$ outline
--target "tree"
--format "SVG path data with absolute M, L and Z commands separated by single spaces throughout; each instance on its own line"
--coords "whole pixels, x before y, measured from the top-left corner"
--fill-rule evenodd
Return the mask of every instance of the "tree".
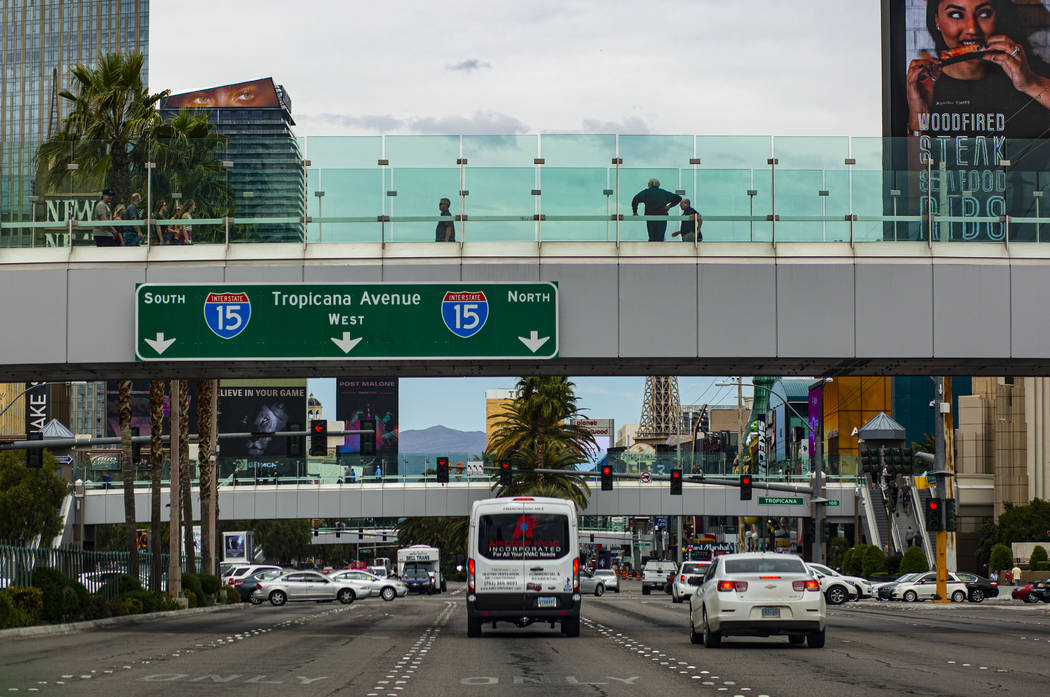
M 214 569 L 213 541 L 215 536 L 210 513 L 213 498 L 216 494 L 212 487 L 213 464 L 211 458 L 215 436 L 212 429 L 212 396 L 217 380 L 197 380 L 199 445 L 198 452 L 199 491 L 201 518 L 201 543 L 202 569 L 204 573 L 212 573 Z
M 67 102 L 68 114 L 62 121 L 57 133 L 40 147 L 39 159 L 46 183 L 51 188 L 59 188 L 69 175 L 68 164 L 74 162 L 78 165 L 77 176 L 86 176 L 103 184 L 108 183 L 118 201 L 127 201 L 132 191 L 132 165 L 137 149 L 142 147 L 161 120 L 155 107 L 170 91 L 151 94 L 143 83 L 144 55 L 135 52 L 128 54 L 115 53 L 101 55 L 95 66 L 80 64 L 72 68 L 73 88 L 59 93 L 59 97 Z
M 190 397 L 187 380 L 179 380 L 180 404 L 171 406 L 180 410 L 179 425 L 180 432 L 178 457 L 180 467 L 178 484 L 182 503 L 183 541 L 186 558 L 186 567 L 192 573 L 196 573 L 196 558 L 193 534 L 193 510 L 191 494 L 191 476 L 189 460 L 189 403 Z
M 583 414 L 578 407 L 573 383 L 568 378 L 555 376 L 526 376 L 518 380 L 516 397 L 496 420 L 493 436 L 486 451 L 488 457 L 497 461 L 510 460 L 515 472 L 515 481 L 509 488 L 494 484 L 494 488 L 500 496 L 526 494 L 555 496 L 574 500 L 581 508 L 585 506 L 590 492 L 585 480 L 576 470 L 577 466 L 587 461 L 597 447 L 594 437 L 587 429 L 570 422 Z M 549 474 L 535 471 L 544 469 L 564 470 L 566 474 Z
M 26 468 L 24 452 L 8 451 L 0 452 L 0 539 L 16 545 L 26 545 L 39 535 L 45 547 L 62 530 L 59 509 L 67 492 L 66 483 L 56 475 L 57 462 L 53 456 L 45 450 L 43 468 Z
M 161 514 L 161 490 L 163 459 L 163 400 L 165 392 L 165 380 L 150 380 L 150 434 L 151 438 L 150 457 L 151 501 L 151 537 L 152 571 L 150 579 L 151 590 L 159 591 L 162 572 L 161 557 L 161 531 L 162 527 Z
M 988 523 L 983 526 L 978 537 L 977 557 L 979 564 L 989 560 L 991 548 L 999 543 L 1008 546 L 1015 542 L 1039 542 L 1050 541 L 1050 501 L 1036 498 L 1026 505 L 1013 505 L 1007 502 L 1004 511 L 1000 516 L 997 523 Z
M 168 201 L 172 211 L 171 194 L 178 192 L 184 200 L 193 199 L 197 205 L 195 216 L 204 218 L 221 217 L 233 214 L 233 198 L 220 157 L 226 150 L 229 138 L 217 132 L 215 125 L 210 122 L 207 111 L 180 111 L 176 116 L 157 125 L 153 130 L 148 148 L 139 149 L 137 157 L 144 157 L 148 152 L 149 160 L 156 163 L 151 182 L 152 200 L 157 201 L 163 199 Z M 142 171 L 146 167 L 142 161 Z
M 868 577 L 874 574 L 885 572 L 885 554 L 881 549 L 874 545 L 869 545 L 864 551 L 862 563 L 862 575 Z
M 911 546 L 905 552 L 899 570 L 900 574 L 928 572 L 929 568 L 925 554 L 920 546 Z
M 255 540 L 257 544 L 261 545 L 266 559 L 282 564 L 289 564 L 307 552 L 311 538 L 310 520 L 266 520 L 256 522 L 254 526 Z
M 1036 545 L 1031 553 L 1029 561 L 1030 568 L 1035 569 L 1037 564 L 1042 564 L 1048 562 L 1048 554 L 1046 548 L 1041 545 Z
M 139 568 L 136 532 L 135 479 L 135 464 L 132 459 L 131 406 L 131 380 L 120 380 L 118 384 L 118 409 L 121 443 L 121 463 L 123 486 L 125 537 L 126 549 L 129 556 L 129 571 L 137 577 Z
M 991 548 L 989 563 L 989 569 L 995 571 L 1001 571 L 1013 567 L 1013 557 L 1011 548 L 1003 544 L 997 544 Z
M 399 546 L 404 547 L 419 544 L 423 544 L 441 549 L 442 566 L 449 569 L 454 568 L 456 555 L 465 555 L 469 521 L 468 517 L 420 517 L 400 519 L 396 525 Z

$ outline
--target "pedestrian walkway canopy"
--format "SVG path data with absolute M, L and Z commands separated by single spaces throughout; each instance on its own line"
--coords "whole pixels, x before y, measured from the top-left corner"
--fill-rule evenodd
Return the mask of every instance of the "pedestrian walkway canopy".
M 905 428 L 884 412 L 880 412 L 868 422 L 861 427 L 858 431 L 859 438 L 865 441 L 896 440 L 904 440 L 906 436 Z

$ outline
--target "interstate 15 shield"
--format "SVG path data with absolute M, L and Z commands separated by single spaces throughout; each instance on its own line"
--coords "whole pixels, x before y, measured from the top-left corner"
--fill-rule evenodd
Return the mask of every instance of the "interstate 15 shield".
M 247 326 L 251 316 L 251 307 L 249 299 L 246 293 L 212 293 L 207 294 L 204 304 L 204 315 L 206 324 L 213 333 L 223 339 L 232 339 L 241 333 Z
M 478 333 L 483 327 L 488 317 L 489 305 L 484 292 L 476 291 L 470 291 L 454 292 L 450 291 L 445 293 L 441 307 L 442 318 L 446 327 L 456 336 L 462 338 L 468 338 Z

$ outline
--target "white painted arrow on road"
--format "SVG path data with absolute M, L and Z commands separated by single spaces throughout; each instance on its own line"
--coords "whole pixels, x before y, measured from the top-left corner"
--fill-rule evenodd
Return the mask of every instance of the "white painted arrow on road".
M 521 342 L 533 353 L 537 351 L 548 341 L 550 337 L 539 337 L 537 330 L 532 330 L 530 334 L 529 338 L 522 337 L 518 337 Z
M 331 339 L 344 353 L 348 353 L 361 341 L 363 337 L 359 337 L 353 340 L 349 332 L 344 332 L 341 338 L 332 337 Z
M 177 338 L 172 338 L 166 340 L 162 332 L 158 332 L 155 339 L 146 338 L 145 342 L 154 349 L 157 353 L 159 355 L 163 354 L 165 350 L 175 342 Z

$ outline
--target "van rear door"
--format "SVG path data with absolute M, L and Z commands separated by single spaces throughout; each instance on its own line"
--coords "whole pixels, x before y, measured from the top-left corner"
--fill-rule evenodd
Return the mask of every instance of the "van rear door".
M 489 609 L 505 609 L 520 608 L 524 606 L 525 578 L 521 541 L 524 533 L 518 528 L 524 513 L 520 503 L 502 505 L 479 515 L 477 525 L 477 554 L 485 560 L 477 565 L 475 583 L 480 607 L 483 603 Z M 498 596 L 499 600 L 494 604 L 489 600 L 480 600 L 485 595 Z

